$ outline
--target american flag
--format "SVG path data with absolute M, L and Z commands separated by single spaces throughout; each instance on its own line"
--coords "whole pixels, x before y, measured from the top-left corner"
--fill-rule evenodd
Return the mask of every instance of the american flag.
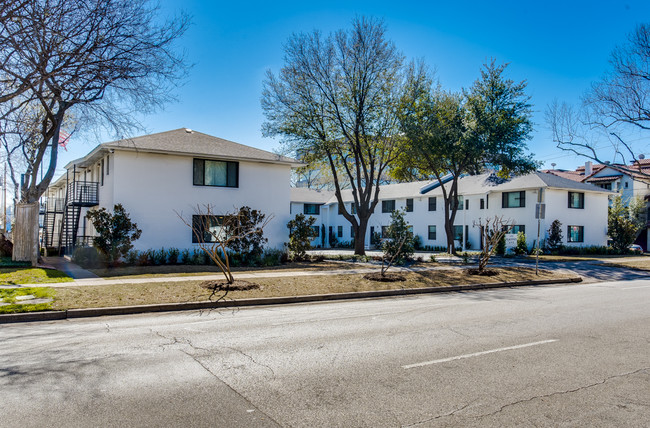
M 61 129 L 59 133 L 59 138 L 58 142 L 60 147 L 62 147 L 66 152 L 67 150 L 67 144 L 70 138 L 70 134 L 65 131 Z

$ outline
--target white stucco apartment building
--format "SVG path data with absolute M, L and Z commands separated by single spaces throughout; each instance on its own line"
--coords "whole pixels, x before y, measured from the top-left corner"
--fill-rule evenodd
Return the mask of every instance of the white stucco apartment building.
M 535 211 L 540 193 L 545 207 L 545 218 L 541 222 L 541 239 L 545 239 L 551 223 L 556 219 L 561 222 L 565 246 L 603 246 L 607 244 L 607 216 L 608 198 L 612 193 L 606 189 L 541 172 L 537 172 L 503 181 L 490 173 L 462 177 L 459 181 L 459 208 L 454 225 L 456 239 L 461 247 L 464 241 L 467 249 L 479 249 L 481 245 L 480 228 L 473 226 L 479 219 L 501 215 L 515 223 L 514 232 L 523 231 L 526 235 L 529 248 L 533 247 L 537 238 L 537 222 Z M 370 220 L 365 244 L 369 247 L 371 234 L 375 232 L 381 234 L 390 223 L 390 213 L 395 209 L 406 209 L 406 221 L 413 226 L 413 233 L 420 236 L 424 246 L 445 247 L 447 242 L 444 227 L 444 204 L 441 189 L 436 182 L 422 181 L 381 186 L 379 195 L 380 201 Z M 326 233 L 325 246 L 330 245 L 329 237 L 332 233 L 339 242 L 343 241 L 350 242 L 353 236 L 350 224 L 338 211 L 338 203 L 332 192 L 312 192 L 314 197 L 310 198 L 308 189 L 300 189 L 300 198 L 292 198 L 292 213 L 307 212 L 306 203 L 312 211 L 314 205 L 319 205 L 316 224 L 325 226 Z M 348 189 L 342 196 L 349 212 L 353 201 L 351 193 Z M 330 198 L 323 203 L 324 196 L 329 194 Z
M 92 226 L 84 217 L 89 209 L 104 207 L 112 211 L 114 204 L 121 203 L 142 231 L 141 238 L 134 243 L 137 250 L 175 247 L 181 249 L 196 247 L 191 230 L 178 218 L 179 213 L 190 223 L 198 205 L 211 204 L 216 213 L 231 212 L 245 205 L 274 217 L 263 231 L 270 247 L 280 247 L 289 240 L 286 225 L 290 218 L 290 191 L 289 187 L 291 168 L 300 164 L 292 159 L 188 129 L 179 129 L 170 131 L 101 144 L 85 156 L 66 165 L 67 172 L 48 188 L 43 234 L 46 247 L 56 247 L 60 245 L 69 251 L 74 246 L 87 244 L 95 233 Z
M 645 201 L 647 213 L 650 214 L 650 163 L 650 159 L 641 159 L 629 165 L 615 164 L 595 164 L 588 162 L 574 170 L 547 170 L 548 173 L 580 182 L 592 184 L 620 195 L 623 203 L 627 205 L 633 198 L 640 198 Z M 648 221 L 647 226 L 638 235 L 635 243 L 640 245 L 647 252 L 650 239 L 650 221 Z M 650 220 L 650 215 L 646 218 Z

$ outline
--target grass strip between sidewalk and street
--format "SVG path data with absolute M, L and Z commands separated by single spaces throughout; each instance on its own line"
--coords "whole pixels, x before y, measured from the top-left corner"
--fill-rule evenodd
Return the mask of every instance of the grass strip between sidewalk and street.
M 239 299 L 296 296 L 338 293 L 431 287 L 442 287 L 483 283 L 496 283 L 532 280 L 543 280 L 567 278 L 569 274 L 541 270 L 538 277 L 532 268 L 513 267 L 515 268 L 492 268 L 499 273 L 494 276 L 478 276 L 468 274 L 466 270 L 461 268 L 441 270 L 403 273 L 405 281 L 388 283 L 364 279 L 362 274 L 301 276 L 251 279 L 246 281 L 260 285 L 259 289 L 231 291 L 227 293 L 226 299 Z M 202 282 L 188 278 L 186 282 L 161 282 L 141 284 L 119 284 L 77 287 L 62 287 L 55 290 L 55 299 L 52 307 L 56 310 L 142 305 L 165 303 L 178 303 L 207 301 L 210 297 L 211 292 L 198 286 Z
M 42 287 L 26 287 L 22 288 L 0 289 L 0 314 L 27 312 L 44 311 L 52 309 L 52 303 L 37 303 L 33 304 L 29 303 L 20 303 L 19 297 L 24 296 L 28 296 L 34 299 L 50 299 L 54 297 L 54 291 L 52 288 Z

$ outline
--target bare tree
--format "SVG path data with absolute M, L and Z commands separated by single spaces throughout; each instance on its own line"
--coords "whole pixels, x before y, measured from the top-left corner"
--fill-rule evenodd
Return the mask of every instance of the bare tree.
M 174 42 L 185 32 L 189 21 L 184 15 L 161 24 L 156 8 L 147 0 L 26 0 L 7 5 L 3 2 L 3 17 L 0 21 L 0 120 L 5 131 L 13 124 L 19 141 L 33 141 L 20 191 L 20 200 L 24 203 L 35 203 L 49 186 L 56 168 L 60 130 L 63 123 L 71 113 L 89 123 L 100 123 L 117 132 L 136 125 L 133 114 L 153 111 L 171 99 L 171 86 L 182 76 L 185 69 L 182 57 L 175 52 Z M 21 123 L 15 119 L 25 109 L 38 111 L 31 118 L 35 123 Z M 20 135 L 24 129 L 39 129 L 32 135 Z M 16 224 L 16 228 L 37 226 Z
M 227 284 L 233 284 L 235 280 L 232 274 L 229 256 L 229 251 L 233 245 L 253 235 L 261 235 L 264 229 L 273 218 L 273 216 L 265 217 L 262 222 L 254 227 L 245 227 L 249 224 L 245 210 L 240 209 L 232 212 L 219 214 L 211 204 L 198 205 L 190 220 L 183 217 L 182 213 L 176 213 L 182 222 L 192 230 L 193 240 L 199 247 L 221 270 L 225 277 Z
M 331 172 L 336 196 L 344 218 L 350 222 L 354 230 L 355 254 L 363 254 L 368 221 L 379 201 L 379 184 L 385 171 L 396 155 L 396 143 L 399 139 L 397 108 L 406 77 L 403 56 L 386 37 L 383 23 L 364 18 L 354 20 L 351 30 L 341 30 L 325 38 L 317 31 L 307 34 L 294 34 L 285 45 L 285 64 L 277 76 L 269 71 L 264 86 L 261 103 L 267 120 L 262 128 L 266 136 L 281 136 L 285 144 L 294 152 L 301 153 L 304 161 L 325 163 Z M 341 191 L 345 182 L 350 187 L 357 214 L 350 212 L 343 202 Z
M 630 34 L 626 43 L 615 48 L 611 54 L 610 63 L 611 67 L 600 81 L 595 82 L 585 94 L 580 106 L 576 107 L 566 103 L 553 102 L 546 110 L 546 120 L 552 132 L 554 140 L 559 148 L 601 163 L 609 161 L 636 165 L 635 172 L 650 177 L 647 171 L 643 171 L 639 162 L 638 134 L 642 135 L 650 130 L 650 24 L 641 24 Z
M 489 217 L 484 219 L 480 218 L 472 224 L 475 227 L 479 227 L 483 244 L 483 248 L 479 256 L 478 272 L 479 274 L 483 273 L 488 263 L 490 258 L 494 253 L 499 242 L 514 226 L 514 221 L 509 219 L 505 221 L 504 216 L 495 215 L 494 217 Z

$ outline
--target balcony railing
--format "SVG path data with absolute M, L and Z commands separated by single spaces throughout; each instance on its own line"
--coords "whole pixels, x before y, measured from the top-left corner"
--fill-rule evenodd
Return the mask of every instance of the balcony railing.
M 94 236 L 84 236 L 76 235 L 75 247 L 88 247 L 93 246 L 93 242 Z
M 45 211 L 49 213 L 62 213 L 64 209 L 65 203 L 65 199 L 63 198 L 48 198 L 46 203 L 45 206 L 46 207 Z
M 98 182 L 84 181 L 76 181 L 68 184 L 68 204 L 73 205 L 89 207 L 98 205 L 98 196 L 99 184 Z

